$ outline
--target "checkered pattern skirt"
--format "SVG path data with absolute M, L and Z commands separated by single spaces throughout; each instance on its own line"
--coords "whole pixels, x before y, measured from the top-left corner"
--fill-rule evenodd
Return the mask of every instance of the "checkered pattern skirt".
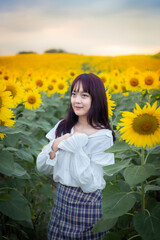
M 63 185 L 58 183 L 56 190 L 56 194 L 54 204 L 49 223 L 48 228 L 48 240 L 63 240 L 61 239 L 72 240 L 74 239 L 79 240 L 101 240 L 107 232 L 102 232 L 96 233 L 92 232 L 93 227 L 99 220 L 102 216 L 101 207 L 102 193 L 100 190 L 90 193 L 85 193 L 78 187 L 71 187 Z

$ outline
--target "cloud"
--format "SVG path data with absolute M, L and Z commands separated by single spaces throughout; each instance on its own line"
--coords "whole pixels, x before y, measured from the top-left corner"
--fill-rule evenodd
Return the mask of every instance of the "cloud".
M 41 0 L 39 5 L 37 4 L 37 0 L 32 5 L 30 0 L 24 3 L 17 0 L 17 5 L 11 4 L 9 9 L 3 7 L 0 13 L 1 20 L 0 23 L 1 34 L 0 43 L 0 54 L 13 54 L 21 50 L 31 50 L 41 52 L 49 48 L 62 48 L 68 51 L 77 53 L 101 55 L 115 54 L 121 54 L 124 50 L 124 54 L 129 53 L 137 53 L 143 50 L 146 52 L 151 50 L 160 49 L 159 37 L 160 35 L 160 18 L 159 14 L 153 14 L 153 11 L 149 11 L 149 5 L 151 10 L 153 10 L 155 6 L 151 6 L 151 2 L 146 0 L 146 6 L 147 11 L 142 10 L 142 5 L 136 0 L 134 8 L 132 1 L 122 0 L 118 2 L 114 0 L 110 1 L 99 0 L 77 1 L 70 0 L 68 1 L 61 0 L 57 1 Z

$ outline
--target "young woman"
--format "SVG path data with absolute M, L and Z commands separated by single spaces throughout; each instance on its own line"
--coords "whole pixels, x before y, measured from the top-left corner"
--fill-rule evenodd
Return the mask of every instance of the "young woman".
M 68 239 L 70 240 L 77 239 L 91 240 L 98 239 L 102 239 L 107 232 L 102 232 L 96 233 L 92 232 L 93 226 L 99 221 L 102 216 L 101 207 L 102 191 L 105 187 L 104 175 L 102 167 L 114 163 L 114 156 L 112 153 L 108 154 L 103 151 L 112 146 L 115 135 L 109 124 L 107 102 L 105 91 L 103 83 L 99 77 L 91 73 L 79 75 L 72 83 L 71 90 L 70 107 L 66 118 L 58 122 L 54 128 L 50 130 L 46 137 L 50 140 L 49 144 L 45 146 L 37 158 L 37 166 L 38 170 L 47 174 L 53 174 L 54 181 L 57 182 L 56 195 L 53 208 L 48 227 L 48 240 Z

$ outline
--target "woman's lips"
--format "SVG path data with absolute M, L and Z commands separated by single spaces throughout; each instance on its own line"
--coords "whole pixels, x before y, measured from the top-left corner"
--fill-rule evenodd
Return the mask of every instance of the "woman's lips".
M 78 107 L 77 106 L 73 107 L 77 110 L 83 109 L 81 108 L 83 107 Z

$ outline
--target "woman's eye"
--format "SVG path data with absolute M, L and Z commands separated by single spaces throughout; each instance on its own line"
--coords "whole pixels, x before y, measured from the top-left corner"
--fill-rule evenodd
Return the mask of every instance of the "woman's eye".
M 71 95 L 74 96 L 77 94 L 74 92 L 73 91 Z
M 83 97 L 88 97 L 88 94 L 82 94 Z

